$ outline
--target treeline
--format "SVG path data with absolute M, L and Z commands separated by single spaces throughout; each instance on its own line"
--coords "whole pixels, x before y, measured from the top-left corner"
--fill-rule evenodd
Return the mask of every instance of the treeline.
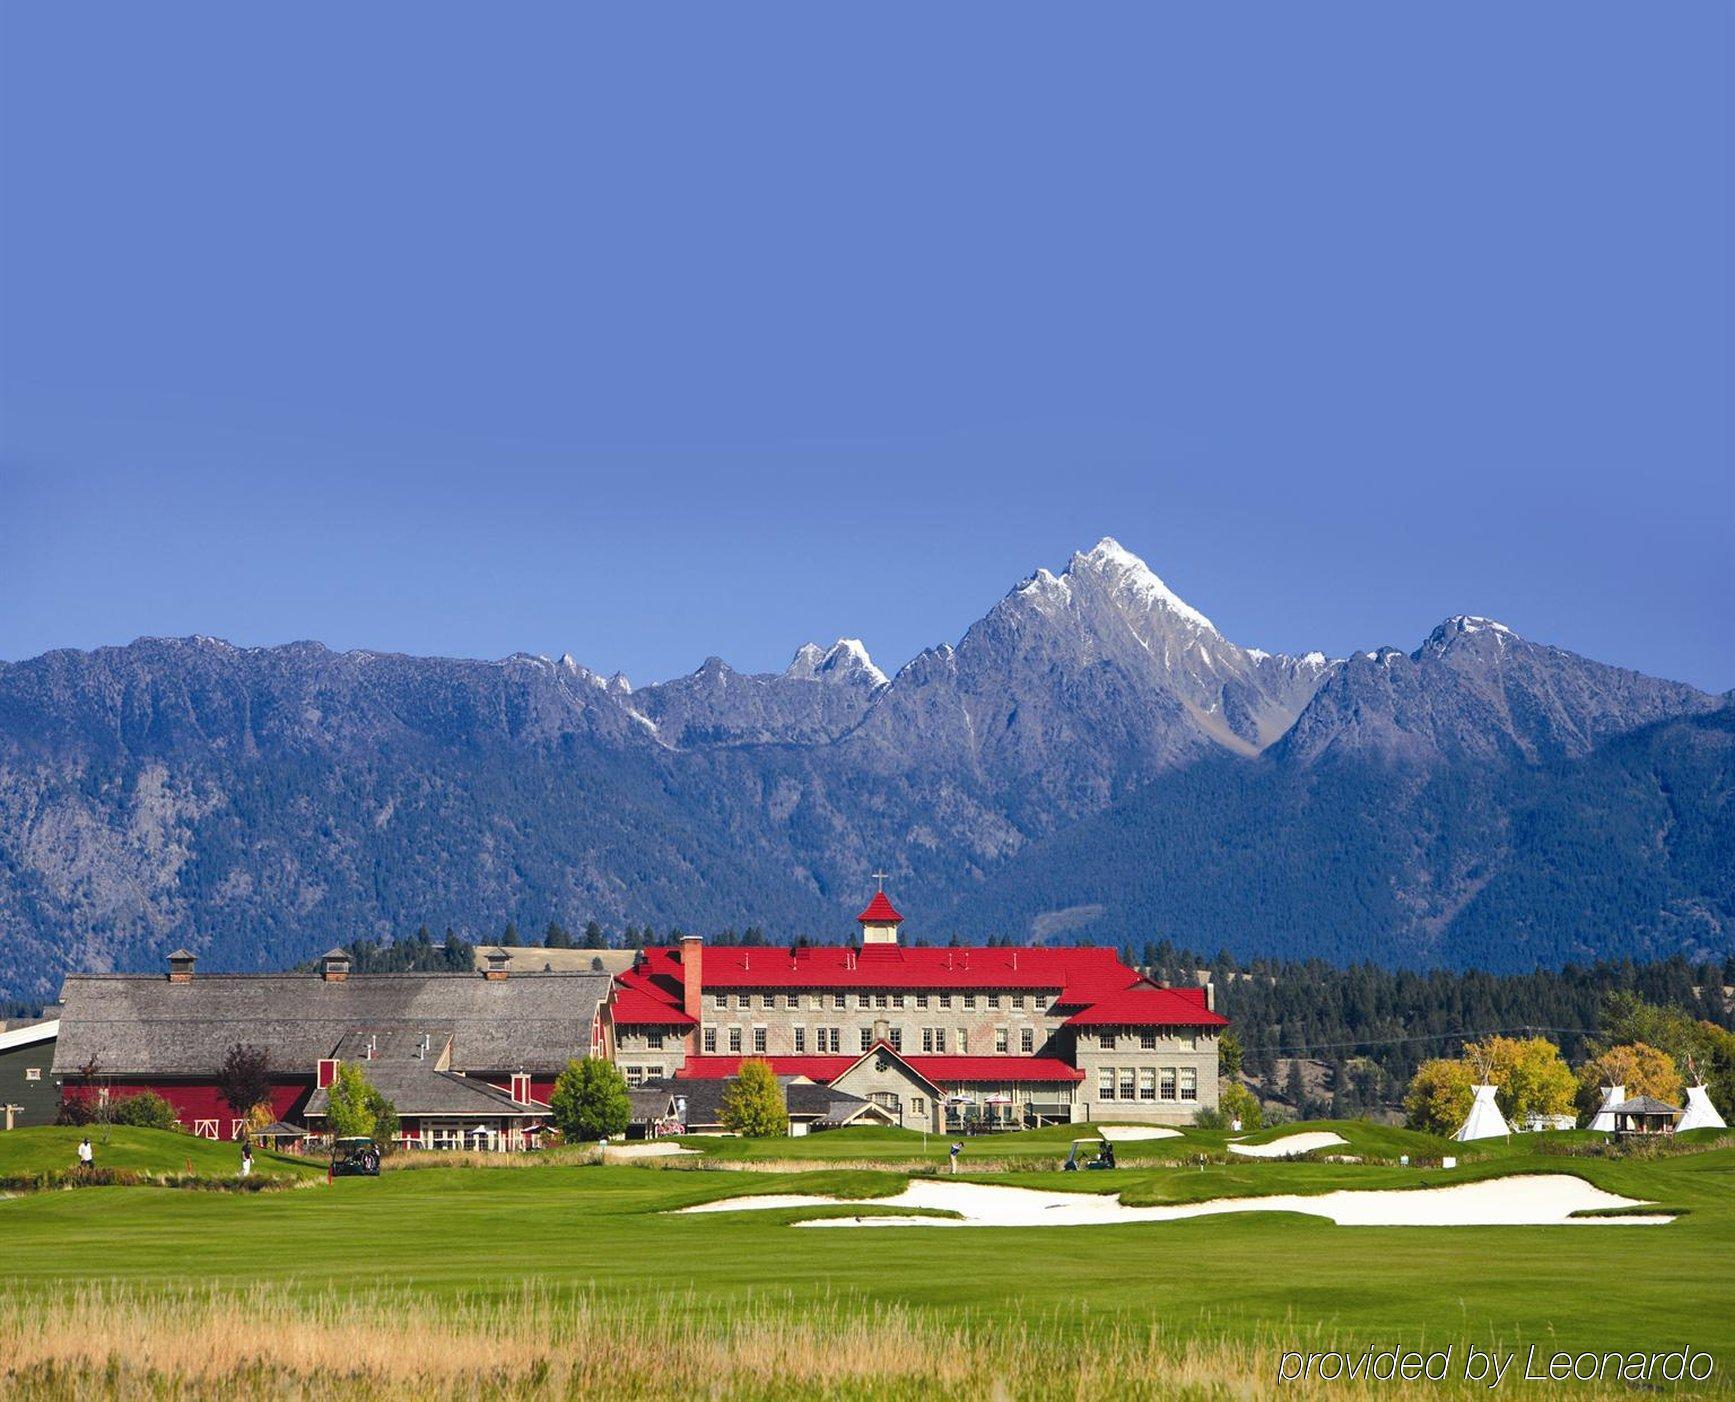
M 1122 951 L 1164 982 L 1193 983 L 1206 970 L 1217 988 L 1217 1009 L 1231 1019 L 1241 1047 L 1243 1071 L 1298 1106 L 1343 1114 L 1396 1104 L 1419 1065 L 1435 1057 L 1458 1055 L 1462 1044 L 1495 1032 L 1544 1035 L 1575 1063 L 1608 1034 L 1613 995 L 1623 994 L 1727 1028 L 1735 1027 L 1735 1006 L 1723 990 L 1735 984 L 1735 958 L 1695 964 L 1679 957 L 1648 963 L 1609 961 L 1515 974 L 1439 970 L 1423 972 L 1387 969 L 1368 963 L 1339 967 L 1317 960 L 1236 960 L 1223 953 L 1210 960 L 1164 941 Z M 1303 1062 L 1323 1067 L 1325 1075 L 1308 1077 Z

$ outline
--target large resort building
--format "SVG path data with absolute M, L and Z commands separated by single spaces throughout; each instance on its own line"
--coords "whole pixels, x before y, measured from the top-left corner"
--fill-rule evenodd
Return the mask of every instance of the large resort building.
M 1104 1119 L 1173 1124 L 1191 1122 L 1199 1108 L 1218 1104 L 1218 1036 L 1227 1020 L 1213 1010 L 1211 988 L 1160 988 L 1128 966 L 1109 948 L 924 948 L 902 943 L 902 918 L 882 890 L 859 916 L 860 944 L 842 947 L 707 947 L 696 937 L 646 952 L 634 967 L 618 976 L 612 1011 L 616 1059 L 631 1083 L 731 1077 L 745 1058 L 764 1059 L 780 1075 L 798 1076 L 870 1100 L 906 1127 L 919 1129 Z
M 1219 1016 L 1209 988 L 1158 987 L 1106 948 L 937 948 L 905 945 L 901 917 L 882 890 L 858 917 L 859 941 L 847 946 L 706 946 L 697 936 L 635 953 L 484 949 L 477 972 L 355 974 L 344 950 L 332 949 L 311 973 L 202 975 L 186 950 L 170 955 L 168 974 L 78 975 L 67 978 L 55 1037 L 35 1036 L 25 1073 L 50 1060 L 55 1093 L 104 1099 L 150 1090 L 165 1097 L 193 1134 L 233 1140 L 243 1127 L 220 1093 L 223 1060 L 237 1044 L 263 1049 L 272 1069 L 271 1115 L 316 1134 L 326 1118 L 326 1090 L 342 1061 L 364 1062 L 368 1077 L 398 1108 L 403 1143 L 421 1147 L 526 1147 L 545 1128 L 554 1079 L 569 1060 L 594 1055 L 616 1061 L 656 1129 L 711 1127 L 721 1086 L 749 1057 L 769 1062 L 800 1128 L 871 1122 L 934 1131 L 1002 1128 L 1057 1121 L 1128 1121 L 1180 1125 L 1217 1103 Z

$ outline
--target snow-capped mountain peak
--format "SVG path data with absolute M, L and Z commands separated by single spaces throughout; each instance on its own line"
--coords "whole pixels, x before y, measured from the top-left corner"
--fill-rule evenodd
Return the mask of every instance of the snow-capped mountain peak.
M 876 687 L 886 684 L 888 677 L 873 661 L 861 639 L 840 638 L 827 650 L 810 641 L 798 649 L 784 674 L 787 678 L 807 680 L 863 678 Z
M 1180 598 L 1144 561 L 1110 537 L 1104 536 L 1090 551 L 1074 554 L 1062 579 L 1082 574 L 1094 575 L 1118 598 L 1147 609 L 1159 605 L 1186 624 L 1215 633 L 1217 629 L 1207 617 Z

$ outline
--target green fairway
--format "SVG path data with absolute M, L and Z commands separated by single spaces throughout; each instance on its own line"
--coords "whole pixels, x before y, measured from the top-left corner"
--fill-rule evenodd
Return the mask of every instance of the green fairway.
M 262 1288 L 309 1300 L 393 1291 L 394 1310 L 420 1299 L 446 1310 L 537 1297 L 636 1317 L 651 1309 L 726 1329 L 747 1316 L 801 1320 L 819 1303 L 849 1319 L 897 1318 L 988 1337 L 1010 1326 L 1084 1343 L 1161 1334 L 1167 1345 L 1219 1346 L 1251 1353 L 1304 1340 L 1312 1347 L 1471 1342 L 1653 1350 L 1690 1345 L 1714 1353 L 1724 1382 L 1735 1350 L 1735 1148 L 1649 1160 L 1543 1157 L 1520 1143 L 1448 1171 L 1383 1165 L 1269 1161 L 1145 1164 L 1110 1174 L 1063 1175 L 1044 1165 L 992 1175 L 990 1181 L 1120 1193 L 1131 1203 L 1196 1201 L 1219 1196 L 1443 1184 L 1519 1172 L 1574 1173 L 1605 1189 L 1684 1213 L 1666 1226 L 1343 1228 L 1303 1215 L 1257 1214 L 1118 1226 L 796 1232 L 788 1224 L 799 1211 L 669 1216 L 670 1208 L 742 1194 L 795 1193 L 865 1197 L 898 1191 L 903 1174 L 855 1168 L 790 1172 L 630 1166 L 429 1169 L 257 1197 L 117 1187 L 25 1195 L 0 1203 L 0 1298 L 22 1314 L 79 1286 L 120 1287 L 134 1300 L 187 1287 Z M 864 1131 L 776 1143 L 807 1159 L 822 1145 L 844 1161 L 877 1146 L 905 1157 L 922 1146 L 895 1132 Z M 184 1139 L 146 1149 L 115 1130 L 106 1152 L 134 1152 L 161 1166 L 164 1154 L 234 1155 L 231 1147 Z M 65 1161 L 77 1132 L 37 1130 L 42 1154 Z M 1347 1125 L 1368 1146 L 1405 1133 Z M 1051 1159 L 1060 1137 L 1028 1144 Z

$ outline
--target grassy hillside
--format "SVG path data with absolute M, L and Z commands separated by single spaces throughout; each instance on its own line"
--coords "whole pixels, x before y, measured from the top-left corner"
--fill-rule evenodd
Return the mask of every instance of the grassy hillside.
M 82 1128 L 46 1126 L 23 1128 L 0 1134 L 0 1178 L 76 1168 L 78 1143 L 87 1133 L 91 1137 L 95 1167 L 153 1174 L 185 1174 L 231 1178 L 239 1173 L 240 1155 L 238 1145 L 212 1141 L 177 1132 L 119 1126 Z M 255 1150 L 255 1174 L 320 1174 L 326 1170 L 323 1162 Z

